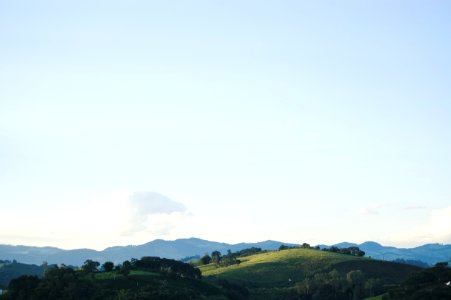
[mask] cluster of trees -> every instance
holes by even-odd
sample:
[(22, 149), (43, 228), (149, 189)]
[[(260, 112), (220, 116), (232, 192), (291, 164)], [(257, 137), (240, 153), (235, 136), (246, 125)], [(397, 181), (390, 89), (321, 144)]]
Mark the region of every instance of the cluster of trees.
[(92, 260), (86, 260), (80, 269), (87, 274), (102, 271), (108, 272), (115, 271), (125, 276), (129, 274), (131, 270), (139, 270), (157, 272), (165, 273), (168, 275), (176, 276), (185, 278), (200, 279), (201, 277), (201, 273), (199, 269), (195, 268), (191, 265), (177, 260), (148, 256), (150, 257), (143, 257), (139, 260), (134, 258), (125, 261), (121, 264), (115, 266), (113, 262), (108, 261), (101, 265), (99, 270), (100, 263)]
[[(127, 260), (117, 266), (110, 262), (101, 263), (87, 259), (80, 269), (75, 269), (70, 267), (53, 265), (48, 268), (42, 278), (27, 275), (11, 280), (5, 294), (0, 296), (0, 300), (43, 299), (49, 300), (72, 299), (136, 299), (148, 299), (153, 297), (159, 299), (180, 299), (191, 298), (196, 295), (194, 289), (199, 288), (199, 284), (192, 284), (201, 278), (201, 272), (189, 264), (174, 260), (155, 257), (144, 257), (139, 260), (135, 259)], [(136, 276), (132, 278), (129, 277), (131, 271), (147, 271), (158, 275), (152, 284), (148, 279), (140, 283)], [(188, 280), (185, 290), (176, 290), (167, 285), (168, 280), (175, 282)], [(98, 280), (97, 273), (105, 273), (106, 277), (100, 276), (108, 280)]]
[(62, 299), (91, 299), (97, 290), (90, 280), (83, 280), (80, 273), (71, 268), (63, 267), (56, 267), (48, 270), (43, 278), (41, 279), (36, 276), (25, 275), (12, 280), (9, 285), (6, 293), (2, 296), (1, 300), (19, 300), (34, 299), (39, 300), (47, 299), (51, 300)]
[(324, 248), (321, 250), (331, 252), (343, 254), (355, 256), (359, 256), (361, 257), (365, 255), (365, 252), (359, 249), (358, 247), (354, 246), (345, 248), (341, 248), (334, 246), (333, 246), (329, 248)]
[(307, 243), (304, 243), (301, 245), (288, 246), (286, 245), (280, 245), (279, 250), (296, 249), (300, 248), (307, 249), (311, 249), (320, 250), (319, 246), (313, 247), (309, 246), (311, 245)]
[(210, 255), (206, 254), (199, 259), (199, 264), (202, 265), (213, 263), (218, 266), (227, 266), (237, 264), (241, 262), (238, 258), (255, 254), (262, 252), (262, 249), (257, 247), (248, 248), (234, 252), (230, 250), (227, 251), (228, 254), (222, 255), (220, 251), (213, 251)]
[(402, 283), (394, 287), (389, 287), (384, 284), (383, 278), (367, 278), (363, 272), (359, 270), (353, 270), (345, 274), (341, 274), (336, 270), (326, 273), (317, 273), (296, 284), (296, 289), (299, 299), (305, 300), (330, 299), (328, 300), (341, 299), (349, 299), (358, 300), (383, 294), (382, 300), (436, 300), (451, 299), (451, 269), (446, 261), (441, 263), (437, 263), (434, 267), (421, 270), (413, 273)]
[(425, 262), (421, 261), (421, 260), (403, 259), (396, 259), (392, 262), (398, 263), (411, 265), (423, 268), (428, 268), (431, 266)]
[(243, 257), (252, 255), (263, 252), (261, 248), (257, 247), (250, 247), (252, 248), (248, 248), (234, 252), (232, 254), (237, 257)]
[(422, 299), (434, 300), (451, 299), (451, 269), (446, 261), (441, 263), (437, 263), (434, 267), (422, 270), (411, 274), (400, 286), (393, 289), (386, 295), (385, 295), (383, 299), (395, 300), (424, 300)]
[(220, 251), (212, 251), (211, 256), (207, 254), (206, 254), (202, 257), (201, 257), (199, 261), (201, 265), (205, 265), (208, 264), (213, 263), (218, 266), (227, 266), (235, 264), (239, 264), (241, 261), (237, 259), (237, 256), (229, 250), (228, 251), (226, 255), (222, 255)]
[(144, 257), (139, 260), (131, 259), (131, 266), (136, 269), (150, 271), (164, 272), (170, 275), (173, 275), (184, 278), (199, 279), (201, 278), (201, 273), (199, 269), (195, 268), (191, 265), (183, 262), (170, 259), (155, 257)]
[(320, 247), (318, 246), (312, 247), (307, 243), (303, 243), (302, 245), (296, 246), (298, 245), (294, 246), (280, 245), (279, 250), (295, 249), (298, 248), (309, 249), (327, 251), (337, 253), (355, 256), (364, 256), (366, 253), (358, 248), (359, 247), (353, 246), (345, 248), (341, 248), (334, 246), (327, 248), (320, 249)]
[(304, 279), (302, 282), (296, 284), (296, 288), (299, 298), (303, 300), (320, 300), (324, 299), (333, 300), (348, 299), (359, 300), (367, 297), (371, 297), (380, 294), (384, 292), (383, 284), (381, 280), (376, 278), (372, 278), (366, 279), (364, 273), (359, 270), (353, 270), (344, 275), (335, 270), (333, 270), (327, 273), (317, 273), (312, 277)]

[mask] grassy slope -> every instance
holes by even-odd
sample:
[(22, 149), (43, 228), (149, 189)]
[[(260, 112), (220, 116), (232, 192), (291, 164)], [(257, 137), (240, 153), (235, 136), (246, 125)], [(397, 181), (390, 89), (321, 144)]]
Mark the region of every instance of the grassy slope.
[(203, 275), (207, 277), (213, 276), (241, 283), (251, 288), (268, 287), (275, 287), (282, 288), (291, 286), (307, 277), (313, 276), (315, 273), (328, 272), (335, 269), (344, 274), (352, 270), (362, 270), (368, 278), (373, 277), (382, 277), (388, 279), (386, 283), (397, 283), (403, 280), (409, 273), (419, 269), (415, 267), (364, 258), (322, 251), (307, 249), (290, 249), (288, 250), (268, 252), (241, 258), (242, 264), (225, 267), (217, 267), (212, 264), (200, 267)]
[(202, 272), (203, 276), (209, 276), (216, 275), (223, 278), (241, 282), (247, 285), (254, 286), (285, 286), (290, 285), (289, 278), (293, 282), (302, 281), (305, 277), (318, 272), (329, 270), (331, 266), (338, 263), (361, 258), (335, 254), (329, 252), (304, 249), (291, 249), (280, 251), (273, 251), (240, 258), (242, 262), (238, 265), (218, 268), (212, 264), (199, 268)]
[(377, 296), (369, 298), (363, 299), (366, 300), (382, 300), (383, 299), (383, 295), (378, 295), (380, 296)]

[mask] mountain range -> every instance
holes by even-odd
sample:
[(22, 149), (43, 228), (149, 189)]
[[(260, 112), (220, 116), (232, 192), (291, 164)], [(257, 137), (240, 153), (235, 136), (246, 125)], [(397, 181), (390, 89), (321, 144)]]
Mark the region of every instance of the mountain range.
[[(101, 262), (110, 261), (116, 263), (120, 263), (131, 258), (140, 258), (144, 256), (155, 256), (176, 259), (182, 259), (188, 257), (200, 256), (216, 250), (225, 253), (229, 250), (233, 252), (252, 247), (258, 247), (264, 250), (276, 250), (282, 245), (295, 246), (296, 244), (285, 243), (271, 240), (255, 243), (245, 243), (231, 244), (204, 240), (197, 238), (189, 238), (170, 241), (159, 239), (141, 245), (117, 246), (107, 248), (101, 251), (90, 249), (83, 249), (65, 250), (54, 247), (47, 247), (0, 245), (0, 260), (16, 260), (23, 263), (40, 265), (45, 261), (51, 264), (63, 264), (78, 266), (82, 265), (85, 260), (90, 259)], [(435, 244), (428, 244), (413, 248), (399, 248), (387, 246), (383, 246), (375, 242), (370, 241), (360, 244), (345, 242), (333, 245), (341, 248), (353, 246), (357, 246), (366, 253), (366, 255), (376, 259), (389, 260), (403, 259), (406, 260), (419, 260), (431, 265), (441, 261), (450, 261), (451, 257), (451, 245)], [(321, 248), (330, 247), (326, 245), (319, 245)]]
[(335, 245), (340, 248), (355, 246), (359, 247), (361, 250), (365, 251), (365, 256), (377, 259), (390, 261), (399, 259), (406, 260), (416, 260), (424, 262), (430, 265), (433, 265), (438, 262), (451, 262), (451, 244), (427, 244), (412, 248), (399, 248), (391, 246), (383, 246), (377, 242), (368, 241), (361, 244), (343, 242)]

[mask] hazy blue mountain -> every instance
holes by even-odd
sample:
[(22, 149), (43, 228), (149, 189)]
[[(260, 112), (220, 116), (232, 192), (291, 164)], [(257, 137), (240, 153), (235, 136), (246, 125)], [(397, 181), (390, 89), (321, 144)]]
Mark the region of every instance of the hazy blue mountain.
[(40, 264), (50, 256), (58, 254), (65, 250), (53, 247), (42, 247), (26, 246), (18, 245), (20, 246), (4, 245), (0, 245), (0, 260), (16, 260), (23, 263)]
[(131, 258), (140, 258), (144, 256), (155, 256), (176, 259), (205, 254), (217, 250), (225, 254), (227, 250), (236, 251), (252, 247), (259, 247), (265, 250), (272, 250), (277, 249), (281, 244), (294, 245), (275, 241), (267, 241), (256, 243), (247, 243), (231, 244), (209, 241), (196, 238), (188, 238), (186, 239), (178, 239), (173, 241), (169, 241), (158, 239), (145, 244), (133, 246), (121, 246), (109, 247), (102, 251), (98, 251), (90, 249), (83, 249), (67, 250), (51, 247), (18, 246), (0, 245), (0, 259), (9, 260), (16, 260), (24, 263), (33, 264), (41, 264), (45, 261), (51, 264), (62, 264), (80, 266), (86, 259), (90, 259), (101, 262), (112, 261), (115, 263), (120, 263)]
[(451, 245), (433, 244), (428, 244), (413, 248), (407, 248), (385, 247), (373, 242), (367, 242), (360, 245), (361, 249), (366, 252), (366, 255), (374, 258), (386, 260), (405, 259), (418, 260), (423, 261), (431, 265), (443, 261), (451, 262)]
[[(376, 242), (368, 241), (361, 244), (359, 244), (344, 242), (333, 245), (342, 248), (356, 246), (365, 252), (365, 256), (383, 260), (390, 260), (390, 261), (398, 259), (411, 260), (417, 260), (422, 261), (430, 265), (440, 262), (446, 261), (451, 262), (451, 245), (441, 244), (428, 244), (413, 248), (398, 248), (390, 246), (384, 246)], [(323, 245), (318, 245), (322, 248), (331, 246)]]
[(256, 243), (241, 243), (233, 245), (232, 246), (231, 251), (236, 251), (248, 248), (254, 247), (258, 247), (263, 249), (264, 250), (277, 250), (280, 246), (281, 245), (294, 246), (297, 244), (287, 243), (283, 243), (276, 241), (270, 240), (266, 240), (268, 241), (264, 241)]
[[(0, 245), (0, 260), (16, 260), (23, 263), (40, 265), (44, 260), (51, 264), (61, 264), (80, 266), (87, 259), (92, 259), (100, 262), (111, 261), (115, 263), (120, 263), (131, 258), (140, 258), (144, 256), (156, 256), (175, 259), (182, 259), (182, 258), (205, 254), (217, 250), (224, 254), (229, 250), (233, 252), (252, 247), (258, 247), (264, 250), (274, 250), (279, 248), (281, 244), (292, 246), (296, 244), (285, 243), (269, 240), (256, 243), (245, 243), (231, 244), (204, 240), (197, 238), (189, 238), (170, 241), (158, 239), (141, 245), (131, 246), (121, 246), (109, 247), (102, 251), (98, 251), (90, 249), (85, 249), (65, 250), (53, 247), (42, 247), (22, 246)], [(451, 257), (451, 245), (433, 244), (429, 244), (413, 248), (400, 248), (383, 246), (375, 242), (371, 241), (359, 244), (345, 242), (334, 245), (341, 248), (355, 246), (366, 252), (366, 256), (386, 260), (404, 259), (405, 260), (419, 260), (427, 263), (431, 265), (441, 261), (450, 261)], [(321, 248), (329, 246), (324, 245), (320, 245)]]
[(344, 242), (342, 242), (334, 245), (334, 246), (341, 248), (346, 248), (355, 246), (359, 247), (360, 246), (354, 243)]

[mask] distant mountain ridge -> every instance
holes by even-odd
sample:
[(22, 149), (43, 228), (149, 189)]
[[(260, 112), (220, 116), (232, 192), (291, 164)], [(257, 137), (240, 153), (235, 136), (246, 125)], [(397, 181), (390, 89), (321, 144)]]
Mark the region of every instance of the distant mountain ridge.
[[(51, 264), (62, 264), (80, 266), (86, 259), (90, 259), (101, 262), (112, 261), (116, 263), (120, 263), (131, 258), (140, 258), (144, 256), (154, 256), (177, 259), (210, 253), (217, 250), (225, 254), (229, 249), (233, 252), (252, 247), (258, 247), (264, 250), (277, 250), (282, 244), (292, 246), (297, 244), (285, 243), (271, 240), (254, 243), (244, 243), (232, 244), (210, 241), (197, 238), (186, 238), (169, 241), (158, 239), (141, 245), (131, 246), (116, 246), (107, 248), (101, 251), (97, 251), (92, 249), (83, 249), (65, 250), (54, 247), (43, 247), (0, 245), (0, 260), (16, 260), (23, 263), (40, 265), (45, 261)], [(451, 257), (451, 245), (429, 244), (413, 248), (400, 248), (383, 246), (375, 242), (370, 241), (361, 244), (349, 243), (345, 242), (333, 245), (339, 247), (345, 247), (356, 246), (365, 251), (366, 255), (377, 259), (388, 260), (402, 259), (419, 260), (427, 263), (431, 265), (441, 261), (450, 261)], [(330, 246), (320, 245), (321, 248)]]
[(265, 250), (277, 250), (282, 244), (294, 246), (296, 244), (284, 243), (270, 240), (256, 243), (245, 243), (231, 244), (204, 240), (197, 238), (187, 238), (170, 241), (159, 239), (140, 245), (119, 246), (109, 247), (101, 251), (90, 249), (83, 249), (65, 250), (53, 247), (18, 246), (6, 245), (0, 245), (0, 260), (16, 260), (23, 263), (40, 265), (45, 261), (51, 264), (62, 264), (80, 266), (86, 259), (90, 259), (101, 262), (112, 261), (115, 263), (120, 263), (131, 258), (140, 258), (144, 256), (155, 256), (174, 259), (182, 259), (186, 257), (201, 255), (217, 250), (225, 254), (227, 250), (236, 251), (252, 247), (259, 247)]
[[(333, 245), (341, 248), (344, 247), (356, 246), (365, 252), (365, 256), (374, 258), (376, 259), (393, 261), (397, 259), (410, 260), (417, 260), (422, 261), (430, 265), (433, 265), (438, 262), (451, 262), (451, 244), (427, 244), (412, 248), (399, 248), (391, 246), (384, 246), (376, 242), (369, 241), (359, 244), (344, 242)], [(323, 244), (321, 247), (325, 247)]]

